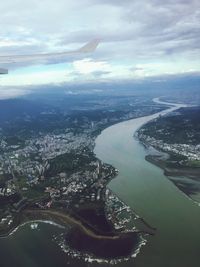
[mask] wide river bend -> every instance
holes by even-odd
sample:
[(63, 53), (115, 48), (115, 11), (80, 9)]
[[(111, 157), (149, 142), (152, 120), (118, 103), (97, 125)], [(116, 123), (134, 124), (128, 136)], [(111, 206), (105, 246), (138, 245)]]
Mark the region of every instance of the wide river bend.
[(120, 263), (119, 266), (158, 267), (200, 267), (200, 255), (199, 251), (200, 241), (200, 207), (198, 206), (178, 189), (163, 173), (163, 171), (145, 160), (145, 156), (147, 152), (143, 146), (133, 136), (136, 131), (143, 125), (149, 121), (185, 106), (181, 104), (174, 104), (162, 102), (158, 99), (154, 99), (155, 102), (163, 104), (171, 105), (171, 107), (165, 110), (155, 114), (122, 122), (114, 125), (104, 130), (96, 139), (95, 153), (102, 161), (110, 164), (119, 170), (118, 176), (110, 182), (109, 187), (134, 210), (149, 223), (158, 229), (155, 236), (149, 238), (149, 242), (143, 248), (141, 252), (133, 262)]

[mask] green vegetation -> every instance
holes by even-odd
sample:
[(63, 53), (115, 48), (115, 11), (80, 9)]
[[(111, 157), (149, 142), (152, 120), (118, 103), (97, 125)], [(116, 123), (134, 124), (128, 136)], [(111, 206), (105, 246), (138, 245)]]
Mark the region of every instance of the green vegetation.
[(27, 191), (23, 191), (22, 195), (24, 196), (22, 197), (28, 197), (26, 198), (31, 199), (31, 201), (35, 200), (39, 200), (45, 197), (45, 196), (49, 196), (48, 195), (47, 193), (44, 193), (44, 188), (38, 187), (39, 186), (34, 186), (30, 188), (29, 187)]
[(66, 153), (55, 158), (49, 161), (50, 167), (45, 173), (45, 176), (48, 177), (54, 176), (61, 172), (66, 172), (69, 174), (79, 171), (84, 171), (85, 169), (89, 170), (93, 167), (88, 165), (92, 162), (90, 161), (97, 160), (92, 152), (90, 152), (86, 147), (81, 154), (81, 151), (80, 151), (76, 153), (72, 152), (70, 153)]
[(188, 161), (187, 164), (187, 166), (192, 167), (196, 167), (200, 168), (200, 160), (191, 160), (193, 161)]
[(153, 137), (157, 140), (161, 140), (169, 144), (187, 144), (196, 145), (200, 144), (200, 107), (196, 107), (194, 108), (182, 108), (174, 114), (172, 113), (168, 116), (160, 117), (156, 120), (145, 125), (142, 129), (144, 134), (148, 136)]

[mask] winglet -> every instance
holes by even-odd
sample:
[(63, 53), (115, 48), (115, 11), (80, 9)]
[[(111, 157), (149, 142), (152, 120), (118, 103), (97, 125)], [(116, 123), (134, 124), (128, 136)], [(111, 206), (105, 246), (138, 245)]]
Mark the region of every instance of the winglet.
[(4, 74), (8, 74), (8, 70), (6, 69), (0, 68), (0, 75)]
[(82, 53), (87, 53), (94, 52), (99, 44), (100, 42), (100, 40), (99, 39), (95, 39), (85, 45), (79, 49), (78, 48), (77, 52)]

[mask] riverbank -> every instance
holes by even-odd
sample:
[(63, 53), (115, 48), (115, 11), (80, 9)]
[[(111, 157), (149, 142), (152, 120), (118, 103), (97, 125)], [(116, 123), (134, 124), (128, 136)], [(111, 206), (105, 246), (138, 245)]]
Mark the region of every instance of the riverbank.
[(185, 166), (171, 168), (167, 166), (167, 161), (165, 160), (163, 160), (162, 156), (152, 155), (148, 154), (145, 158), (147, 161), (157, 166), (163, 170), (164, 171), (164, 175), (174, 177), (188, 177), (195, 180), (199, 180), (200, 174), (200, 168), (196, 167), (197, 168), (189, 167), (183, 167)]
[[(154, 148), (154, 149), (156, 153), (151, 153), (146, 156), (146, 160), (150, 162), (163, 169), (166, 176), (183, 176), (198, 180), (200, 174), (199, 151), (198, 147), (199, 143), (199, 121), (200, 107), (196, 106), (178, 105), (179, 111), (175, 113), (168, 116), (159, 116), (155, 121), (150, 121), (141, 127), (137, 132), (137, 137), (140, 142), (148, 149)], [(157, 103), (163, 104), (166, 103), (157, 99), (153, 99)], [(168, 104), (176, 106), (178, 104), (168, 103)], [(168, 155), (168, 157), (163, 157), (164, 153)]]
[(160, 116), (155, 120), (149, 122), (141, 127), (137, 132), (136, 137), (145, 148), (146, 153), (145, 158), (149, 163), (153, 164), (161, 169), (166, 177), (185, 194), (199, 204), (200, 202), (200, 159), (199, 134), (199, 128), (200, 126), (199, 121), (200, 107), (191, 107), (187, 106), (168, 116)]
[(149, 116), (128, 121), (114, 125), (104, 130), (96, 140), (95, 153), (97, 157), (113, 166), (119, 170), (118, 176), (109, 183), (108, 187), (122, 199), (146, 221), (157, 229), (156, 235), (152, 237), (148, 237), (148, 242), (140, 251), (135, 259), (118, 266), (129, 267), (135, 266), (140, 267), (170, 267), (187, 267), (189, 266), (198, 267), (200, 259), (198, 250), (199, 238), (199, 228), (200, 218), (199, 207), (184, 194), (164, 175), (162, 170), (154, 165), (149, 163), (145, 159), (147, 152), (137, 139), (132, 137), (136, 131), (146, 123), (158, 117), (180, 108), (183, 105), (177, 105), (169, 108), (164, 112)]

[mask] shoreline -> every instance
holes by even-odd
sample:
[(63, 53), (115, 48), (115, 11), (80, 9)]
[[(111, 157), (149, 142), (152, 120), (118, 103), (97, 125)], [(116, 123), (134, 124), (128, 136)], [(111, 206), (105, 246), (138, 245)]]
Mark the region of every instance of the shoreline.
[[(163, 160), (162, 155), (153, 154), (147, 153), (146, 157), (145, 155), (145, 160), (158, 167), (162, 169), (165, 176), (178, 177), (182, 176), (190, 178), (196, 180), (198, 180), (199, 177), (200, 167), (194, 167), (180, 166), (170, 167), (166, 166), (166, 160)], [(144, 148), (148, 150), (151, 146), (156, 151), (159, 153), (163, 153), (167, 154), (169, 159), (170, 159), (171, 155), (167, 152), (163, 152), (163, 151), (148, 144), (143, 140), (139, 139), (137, 132), (147, 123), (148, 123), (155, 119), (150, 120), (147, 121), (138, 128), (134, 134), (134, 136), (140, 143), (140, 144), (144, 146)], [(170, 103), (164, 102), (159, 100), (159, 98), (155, 98), (152, 100), (156, 103), (170, 105), (178, 108), (176, 108), (168, 112), (171, 112), (183, 107), (188, 107), (189, 105), (182, 104)]]
[(166, 167), (166, 163), (165, 160), (159, 159), (161, 158), (160, 156), (148, 154), (145, 158), (145, 160), (158, 167), (162, 169), (165, 176), (178, 177), (188, 177), (188, 178), (196, 180), (199, 179), (200, 168), (186, 167), (183, 166), (182, 168), (180, 167), (175, 168)]
[[(134, 251), (140, 247), (142, 239), (141, 234), (136, 231), (122, 232), (113, 231), (111, 236), (106, 233), (104, 234), (94, 229), (90, 226), (85, 224), (76, 218), (62, 212), (62, 210), (49, 209), (49, 210), (26, 209), (21, 212), (20, 221), (19, 225), (10, 230), (9, 233), (0, 235), (0, 238), (6, 238), (14, 233), (20, 227), (29, 223), (34, 222), (46, 222), (51, 223), (66, 230), (65, 236), (65, 240), (68, 242), (70, 247), (82, 253), (88, 253), (96, 257), (100, 257), (103, 259), (113, 259), (117, 257), (122, 258), (131, 256)], [(106, 247), (106, 250), (102, 249)]]
[[(194, 229), (190, 236), (190, 225), (193, 225), (193, 219), (187, 215), (191, 213), (198, 221), (199, 215), (199, 211), (195, 204), (188, 197), (175, 187), (173, 183), (166, 178), (161, 170), (152, 164), (145, 161), (146, 152), (143, 145), (138, 141), (136, 136), (133, 137), (134, 133), (147, 122), (156, 118), (156, 116), (150, 116), (145, 118), (122, 123), (105, 130), (97, 140), (96, 155), (105, 162), (109, 163), (116, 167), (119, 171), (118, 179), (113, 180), (109, 186), (109, 188), (118, 194), (132, 208), (140, 215), (145, 218), (158, 229), (155, 238), (151, 238), (145, 247), (141, 250), (139, 255), (135, 261), (136, 265), (141, 266), (162, 266), (164, 258), (167, 266), (171, 264), (171, 257), (167, 257), (166, 251), (169, 251), (173, 256), (173, 260), (180, 263), (180, 267), (188, 259), (192, 260), (196, 253), (192, 251), (192, 256), (183, 255), (184, 260), (182, 260), (182, 244), (184, 248), (190, 249), (190, 244), (184, 245), (184, 240), (188, 239), (190, 243), (194, 240), (198, 242), (197, 234), (198, 232), (198, 227), (193, 227)], [(181, 238), (172, 240), (176, 234)], [(173, 254), (175, 250), (179, 246), (181, 248), (177, 250), (177, 254)], [(182, 225), (182, 219), (185, 215), (185, 220)], [(167, 112), (172, 111), (171, 107)], [(179, 106), (173, 109), (179, 108)]]
[(26, 209), (21, 212), (21, 214), (20, 223), (12, 228), (6, 233), (0, 235), (0, 238), (5, 238), (7, 237), (19, 227), (24, 225), (24, 224), (38, 221), (45, 222), (51, 222), (60, 226), (61, 227), (68, 228), (71, 226), (80, 227), (83, 231), (83, 232), (90, 236), (95, 238), (100, 239), (106, 238), (111, 240), (118, 239), (121, 233), (117, 233), (112, 235), (104, 235), (100, 233), (95, 233), (95, 230), (91, 228), (86, 226), (79, 220), (61, 211), (53, 209), (46, 210), (32, 209)]

